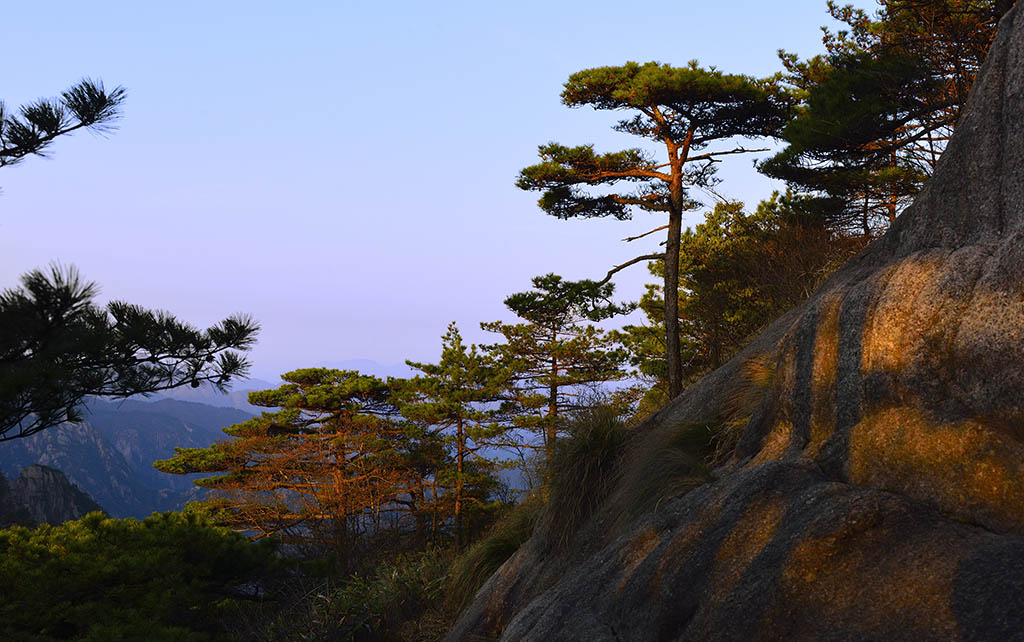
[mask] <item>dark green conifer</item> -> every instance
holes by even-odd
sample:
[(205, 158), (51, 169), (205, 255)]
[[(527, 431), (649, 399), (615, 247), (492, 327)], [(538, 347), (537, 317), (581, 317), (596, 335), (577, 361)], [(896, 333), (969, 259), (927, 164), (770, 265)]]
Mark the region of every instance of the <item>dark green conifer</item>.
[(453, 505), (456, 549), (461, 549), (465, 544), (473, 517), (488, 507), (489, 493), (496, 481), (493, 475), (495, 463), (489, 456), (488, 447), (504, 445), (503, 438), (509, 427), (500, 421), (501, 413), (498, 405), (508, 384), (507, 374), (499, 365), (472, 346), (465, 344), (454, 321), (443, 336), (441, 358), (435, 365), (408, 361), (408, 365), (422, 373), (403, 383), (401, 412), (407, 419), (436, 430), (453, 450), (455, 463), (450, 480)]
[(615, 286), (610, 283), (600, 284), (588, 280), (570, 282), (553, 273), (532, 279), (533, 290), (514, 294), (505, 299), (505, 305), (524, 321), (513, 324), (497, 322), (481, 323), (482, 329), (502, 335), (505, 342), (484, 347), (485, 351), (510, 371), (510, 405), (514, 426), (537, 432), (541, 437), (546, 458), (550, 460), (557, 436), (564, 429), (567, 413), (587, 405), (587, 387), (619, 380), (625, 376), (623, 365), (626, 355), (606, 333), (592, 323), (630, 312), (634, 306), (614, 304), (611, 300)]

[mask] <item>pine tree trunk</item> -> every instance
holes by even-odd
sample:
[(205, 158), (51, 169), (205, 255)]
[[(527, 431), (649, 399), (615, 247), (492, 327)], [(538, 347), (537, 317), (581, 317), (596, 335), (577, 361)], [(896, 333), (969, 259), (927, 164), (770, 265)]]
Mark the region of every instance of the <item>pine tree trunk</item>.
[[(897, 192), (895, 187), (890, 187), (890, 197), (887, 205), (889, 221), (890, 225), (895, 222), (898, 201)], [(890, 162), (891, 166), (894, 170), (897, 166), (897, 156), (895, 151), (892, 151)]]
[(862, 223), (864, 238), (871, 238), (871, 232), (869, 214), (869, 199), (868, 195), (865, 195), (864, 200), (864, 204), (862, 210)]
[(678, 307), (679, 258), (683, 202), (682, 173), (682, 162), (675, 161), (672, 168), (673, 180), (670, 186), (670, 210), (664, 264), (664, 284), (666, 348), (669, 384), (669, 399), (673, 399), (682, 392), (682, 372)]
[(558, 385), (556, 379), (558, 371), (558, 367), (557, 360), (552, 359), (551, 372), (550, 371), (551, 380), (549, 384), (548, 409), (547, 420), (548, 421), (545, 438), (546, 442), (546, 455), (549, 466), (554, 452), (554, 445), (557, 434), (557, 427), (556, 423), (557, 415), (557, 401)]
[(455, 496), (454, 517), (455, 545), (456, 551), (462, 551), (462, 517), (461, 513), (462, 503), (463, 482), (464, 468), (464, 454), (465, 450), (463, 421), (460, 418), (457, 423), (457, 472)]

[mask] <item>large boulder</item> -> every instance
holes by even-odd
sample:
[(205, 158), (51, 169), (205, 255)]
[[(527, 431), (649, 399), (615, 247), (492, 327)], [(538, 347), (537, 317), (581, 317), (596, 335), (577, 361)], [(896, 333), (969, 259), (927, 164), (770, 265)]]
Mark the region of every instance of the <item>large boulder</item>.
[[(714, 482), (664, 503), (640, 519), (622, 519), (616, 492), (568, 547), (554, 546), (539, 532), (487, 582), (448, 636), (450, 642), (498, 637), (502, 640), (1024, 640), (1024, 15), (1018, 7), (1005, 16), (964, 115), (931, 181), (889, 232), (842, 268), (804, 304), (772, 325), (740, 356), (693, 386), (638, 429), (622, 480), (642, 479), (650, 446), (683, 423), (720, 421), (730, 403), (755, 393), (751, 412), (731, 462)], [(752, 360), (772, 364), (770, 382), (751, 383), (743, 365)]]

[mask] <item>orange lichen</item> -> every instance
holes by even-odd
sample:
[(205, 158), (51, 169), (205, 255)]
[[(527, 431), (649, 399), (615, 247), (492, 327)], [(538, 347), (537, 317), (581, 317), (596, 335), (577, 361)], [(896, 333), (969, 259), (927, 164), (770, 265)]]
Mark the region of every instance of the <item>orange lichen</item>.
[(661, 541), (658, 531), (651, 527), (647, 527), (635, 535), (620, 552), (620, 564), (622, 568), (621, 578), (617, 587), (617, 592), (621, 592), (626, 586), (638, 566), (651, 554)]
[[(954, 580), (958, 561), (939, 541), (917, 540), (911, 545), (892, 541), (891, 533), (879, 528), (873, 519), (861, 522), (855, 521), (825, 535), (803, 539), (791, 552), (783, 568), (778, 599), (793, 609), (806, 613), (829, 612), (835, 618), (858, 623), (859, 631), (868, 639), (873, 631), (892, 630), (892, 624), (915, 614), (930, 613), (928, 624), (933, 630), (930, 639), (956, 639), (957, 620), (951, 608)], [(883, 546), (890, 549), (894, 546), (914, 546), (903, 555), (886, 556), (883, 564), (873, 551)], [(896, 564), (892, 560), (917, 559), (921, 564)], [(836, 616), (844, 612), (848, 617)]]
[(741, 517), (721, 545), (716, 556), (712, 585), (715, 599), (726, 599), (732, 592), (753, 560), (773, 539), (781, 522), (785, 509), (785, 503), (782, 497), (772, 496), (759, 499), (748, 506)]
[(766, 436), (758, 453), (748, 464), (746, 468), (751, 468), (769, 461), (780, 459), (787, 450), (792, 440), (793, 432), (793, 427), (792, 423), (783, 420), (775, 423), (770, 433)]
[(930, 503), (945, 511), (998, 530), (1024, 528), (1024, 444), (1003, 433), (987, 428), (982, 422), (972, 421), (938, 424), (926, 418), (916, 409), (900, 407), (880, 410), (867, 417), (851, 430), (849, 446), (848, 475), (852, 482), (890, 490)]
[(835, 424), (835, 409), (839, 335), (839, 316), (842, 299), (834, 295), (829, 301), (823, 303), (821, 315), (815, 338), (811, 383), (811, 394), (810, 441), (806, 448), (807, 455), (813, 457), (833, 433)]
[(861, 366), (863, 372), (875, 371), (896, 372), (906, 369), (908, 360), (913, 352), (912, 347), (928, 329), (926, 321), (917, 317), (920, 310), (935, 311), (941, 307), (934, 299), (923, 305), (914, 300), (935, 291), (935, 284), (941, 277), (942, 260), (918, 257), (913, 260), (904, 261), (888, 271), (886, 285), (878, 290), (871, 313), (865, 321), (862, 333)]

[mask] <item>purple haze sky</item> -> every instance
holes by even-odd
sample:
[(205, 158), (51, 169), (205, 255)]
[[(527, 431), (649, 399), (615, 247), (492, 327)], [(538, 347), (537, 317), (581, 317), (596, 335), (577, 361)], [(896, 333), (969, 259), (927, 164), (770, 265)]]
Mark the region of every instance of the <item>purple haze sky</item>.
[[(558, 98), (567, 76), (583, 68), (652, 60), (681, 65), (692, 59), (734, 73), (768, 75), (780, 69), (775, 53), (780, 47), (806, 56), (821, 52), (819, 25), (829, 24), (824, 0), (673, 2), (647, 12), (623, 1), (513, 2), (24, 2), (6, 6), (0, 36), (9, 55), (0, 76), (0, 95), (10, 107), (59, 92), (85, 75), (128, 88), (121, 128), (107, 139), (84, 133), (54, 143), (51, 159), (32, 158), (0, 173), (0, 287), (14, 286), (20, 274), (53, 261), (72, 264), (102, 287), (102, 300), (121, 299), (171, 312), (195, 324), (208, 325), (233, 312), (249, 312), (264, 326), (252, 358), (254, 376), (269, 379), (288, 369), (362, 358), (384, 363), (437, 360), (440, 336), (454, 319), (470, 342), (493, 341), (478, 328), (479, 321), (512, 318), (501, 302), (510, 293), (527, 289), (531, 277), (552, 271), (572, 279), (601, 277), (610, 266), (655, 249), (656, 237), (626, 245), (619, 240), (662, 224), (656, 216), (641, 215), (631, 222), (553, 219), (536, 208), (537, 194), (518, 191), (513, 183), (519, 169), (536, 161), (536, 145), (553, 140), (571, 145), (595, 142), (600, 152), (636, 145), (634, 138), (610, 131), (615, 114), (563, 108)], [(780, 187), (755, 173), (747, 156), (724, 165), (721, 193), (752, 205)], [(637, 298), (650, 277), (641, 265), (616, 277), (620, 298)]]

